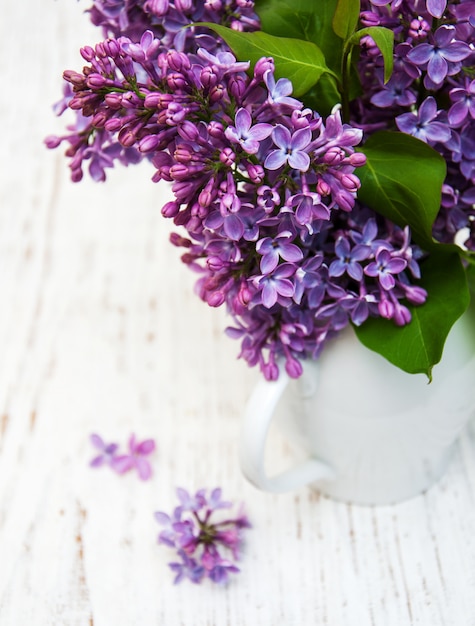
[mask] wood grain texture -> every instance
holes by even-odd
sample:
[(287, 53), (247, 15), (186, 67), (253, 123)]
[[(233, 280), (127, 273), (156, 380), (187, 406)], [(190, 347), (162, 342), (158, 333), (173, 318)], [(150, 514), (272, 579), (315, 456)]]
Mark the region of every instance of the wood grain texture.
[[(261, 494), (243, 480), (238, 468), (237, 448), (240, 414), (258, 375), (236, 359), (239, 345), (224, 337), (225, 313), (207, 308), (193, 293), (194, 276), (179, 262), (179, 251), (167, 243), (170, 225), (158, 212), (168, 190), (150, 182), (147, 166), (111, 172), (106, 186), (85, 181), (73, 186), (61, 151), (49, 152), (41, 145), (44, 136), (61, 130), (65, 121), (53, 118), (50, 106), (60, 95), (62, 69), (81, 67), (78, 46), (94, 42), (98, 35), (82, 12), (88, 2), (4, 2), (0, 27), (0, 114), (4, 147), (0, 154), (0, 504), (0, 626), (143, 626), (154, 625), (179, 626), (371, 626), (475, 626), (475, 425), (463, 433), (448, 474), (427, 493), (395, 507), (359, 507), (333, 502), (309, 490), (281, 496)], [(158, 530), (152, 512), (172, 508), (175, 485), (191, 489), (221, 485), (227, 497), (244, 501), (255, 528), (249, 533), (241, 573), (226, 589), (184, 584), (175, 587), (166, 564), (172, 555), (155, 541)], [(158, 440), (153, 479), (146, 483), (87, 467), (92, 453), (87, 436), (95, 430), (110, 439), (124, 441), (131, 432)], [(288, 463), (289, 450), (277, 433), (272, 440), (271, 464)]]

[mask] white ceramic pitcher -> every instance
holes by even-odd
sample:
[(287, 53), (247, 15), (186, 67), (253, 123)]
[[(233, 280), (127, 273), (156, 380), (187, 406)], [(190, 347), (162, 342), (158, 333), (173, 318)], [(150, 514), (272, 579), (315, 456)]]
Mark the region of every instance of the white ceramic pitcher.
[[(273, 382), (260, 380), (248, 403), (241, 438), (241, 466), (246, 477), (258, 488), (272, 492), (288, 491), (307, 484), (338, 500), (364, 504), (390, 504), (423, 492), (443, 474), (449, 462), (457, 437), (475, 411), (475, 318), (471, 310), (456, 322), (447, 339), (442, 360), (433, 370), (433, 380), (429, 385), (426, 375), (408, 375), (392, 365), (379, 355), (363, 347), (349, 328), (328, 344), (318, 360), (304, 362), (304, 375), (298, 380), (289, 379), (282, 367), (279, 379)], [(307, 460), (276, 476), (268, 476), (264, 465), (264, 455), (269, 426), (274, 418), (291, 443), (306, 454)]]

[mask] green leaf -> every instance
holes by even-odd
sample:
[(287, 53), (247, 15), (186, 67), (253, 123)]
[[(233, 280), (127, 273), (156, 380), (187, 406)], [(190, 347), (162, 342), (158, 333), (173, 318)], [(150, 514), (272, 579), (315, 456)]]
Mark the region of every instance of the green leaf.
[(322, 51), (313, 43), (301, 40), (273, 36), (263, 32), (239, 32), (226, 27), (210, 23), (199, 23), (199, 25), (209, 27), (225, 40), (240, 61), (250, 61), (252, 66), (262, 57), (273, 57), (275, 65), (275, 74), (276, 78), (286, 77), (293, 83), (293, 95), (299, 97), (312, 87), (324, 73), (332, 71), (327, 67)]
[(356, 334), (361, 342), (370, 349), (377, 352), (399, 368), (409, 373), (425, 373), (430, 379), (433, 366), (440, 361), (446, 338), (453, 324), (466, 310), (470, 301), (470, 295), (467, 284), (466, 275), (459, 256), (455, 254), (442, 254), (431, 254), (421, 265), (422, 276), (421, 285), (428, 291), (428, 298), (425, 304), (420, 306), (409, 306), (412, 316), (411, 322), (403, 327), (396, 327), (392, 321), (379, 318), (371, 318), (359, 327), (355, 327)]
[(371, 136), (361, 150), (367, 157), (366, 165), (356, 171), (361, 181), (361, 187), (358, 193), (358, 198), (377, 212), (403, 227), (409, 224), (415, 241), (428, 250), (440, 245), (435, 243), (432, 237), (432, 225), (440, 209), (442, 185), (446, 174), (446, 164), (442, 156), (428, 145), (421, 141), (401, 132), (381, 131)]
[(469, 261), (466, 268), (466, 272), (470, 291), (475, 295), (475, 263), (473, 260)]
[(261, 21), (261, 30), (269, 34), (281, 37), (288, 37), (313, 41), (313, 38), (317, 31), (316, 20), (314, 17), (316, 15), (315, 4), (308, 0), (280, 0), (276, 4), (275, 0), (259, 0), (255, 4), (256, 11)]
[(357, 44), (365, 36), (369, 36), (372, 38), (382, 54), (384, 63), (384, 82), (386, 83), (390, 78), (392, 74), (394, 61), (393, 57), (394, 39), (394, 34), (392, 30), (382, 27), (375, 27), (377, 26), (364, 28), (356, 32), (350, 39), (348, 43)]
[(340, 72), (343, 45), (332, 29), (332, 21), (337, 5), (337, 0), (281, 0), (256, 0), (255, 5), (256, 12), (260, 18), (263, 32), (280, 37), (287, 37), (305, 40), (315, 43), (321, 50), (325, 57), (327, 65), (335, 72)]
[(334, 32), (345, 42), (353, 35), (358, 23), (360, 11), (360, 0), (338, 0), (335, 12), (333, 17), (332, 24)]

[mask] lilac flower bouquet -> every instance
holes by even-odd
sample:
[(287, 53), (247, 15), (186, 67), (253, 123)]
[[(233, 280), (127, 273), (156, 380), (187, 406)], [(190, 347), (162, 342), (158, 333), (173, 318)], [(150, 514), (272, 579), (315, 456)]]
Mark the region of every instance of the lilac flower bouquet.
[(184, 249), (183, 261), (199, 273), (197, 292), (211, 307), (225, 305), (233, 321), (226, 334), (241, 341), (241, 356), (271, 380), (278, 376), (280, 362), (292, 378), (302, 374), (302, 359), (318, 357), (327, 340), (352, 323), (359, 340), (407, 372), (429, 372), (440, 359), (447, 333), (469, 304), (475, 254), (475, 0), (189, 0), (95, 0), (88, 10), (91, 21), (103, 31), (104, 41), (80, 50), (86, 65), (81, 71), (65, 71), (65, 97), (56, 105), (57, 113), (72, 108), (77, 117), (64, 136), (47, 138), (49, 148), (65, 142), (73, 181), (80, 181), (85, 164), (94, 180), (105, 181), (106, 168), (149, 160), (155, 168), (153, 182), (168, 181), (175, 197), (160, 209), (181, 230), (171, 237), (172, 243)]

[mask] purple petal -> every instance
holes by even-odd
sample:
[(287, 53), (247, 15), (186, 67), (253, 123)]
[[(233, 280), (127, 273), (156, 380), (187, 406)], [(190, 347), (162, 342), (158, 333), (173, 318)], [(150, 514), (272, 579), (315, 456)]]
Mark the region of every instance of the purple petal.
[(452, 105), (448, 113), (448, 120), (451, 126), (458, 126), (462, 124), (466, 118), (469, 112), (466, 104), (463, 100), (459, 100), (459, 101)]
[(124, 474), (125, 473), (133, 468), (135, 464), (134, 462), (134, 458), (128, 455), (123, 455), (111, 460), (111, 466), (113, 470), (120, 474)]
[(132, 433), (129, 438), (128, 445), (130, 452), (133, 453), (136, 451), (136, 438), (135, 434)]
[(302, 225), (310, 223), (312, 218), (312, 202), (310, 198), (304, 198), (299, 204), (295, 213), (298, 223)]
[(146, 455), (151, 453), (155, 450), (156, 446), (155, 441), (152, 439), (147, 439), (142, 442), (138, 445), (136, 449), (137, 453), (144, 455)]
[(286, 278), (276, 281), (275, 288), (279, 294), (285, 297), (292, 297), (294, 293), (294, 284), (289, 279)]
[(427, 72), (430, 78), (434, 83), (439, 84), (443, 81), (447, 74), (448, 68), (448, 64), (444, 57), (439, 54), (434, 54), (429, 61), (427, 69)]
[(447, 0), (427, 0), (427, 10), (432, 16), (437, 18), (441, 18), (445, 10), (447, 4)]
[(294, 262), (300, 261), (303, 257), (303, 253), (301, 249), (297, 245), (293, 244), (284, 244), (280, 249), (280, 254), (285, 261)]
[(151, 477), (152, 473), (151, 465), (146, 459), (142, 458), (137, 458), (135, 463), (139, 476), (141, 480), (147, 480)]
[(272, 272), (277, 266), (279, 261), (279, 254), (277, 250), (273, 248), (266, 253), (262, 258), (260, 264), (260, 269), (263, 274), (268, 274)]
[(90, 466), (93, 467), (99, 467), (103, 465), (105, 460), (104, 456), (103, 455), (99, 455), (90, 461)]
[(287, 157), (286, 153), (282, 150), (275, 150), (270, 152), (266, 158), (264, 164), (265, 169), (274, 170), (278, 169), (287, 162)]
[(231, 127), (226, 128), (225, 133), (225, 137), (230, 141), (236, 143), (240, 142), (241, 138), (240, 135), (235, 127), (229, 126)]
[(220, 212), (216, 210), (211, 213), (205, 218), (204, 223), (205, 227), (210, 229), (215, 230), (219, 228), (223, 225), (224, 219)]
[(291, 144), (290, 143), (292, 150), (302, 150), (306, 148), (309, 144), (312, 138), (312, 131), (308, 128), (303, 128), (298, 130), (292, 135)]
[(97, 449), (103, 450), (105, 447), (105, 443), (101, 437), (97, 434), (94, 433), (90, 435), (90, 441), (94, 447), (99, 448)]
[(455, 34), (455, 28), (452, 26), (442, 25), (435, 31), (434, 36), (434, 40), (437, 48), (446, 48), (450, 43), (453, 39)]
[(287, 278), (294, 275), (296, 270), (296, 267), (290, 263), (283, 263), (277, 267), (273, 275), (273, 277), (278, 279)]
[(411, 135), (414, 131), (417, 123), (417, 118), (415, 114), (411, 113), (404, 113), (395, 119), (397, 125), (400, 131)]
[(394, 257), (387, 263), (386, 267), (386, 271), (393, 274), (397, 274), (401, 272), (405, 269), (407, 265), (407, 261), (405, 259)]
[(459, 62), (463, 60), (468, 57), (471, 53), (470, 47), (464, 42), (456, 41), (451, 43), (448, 47), (443, 50), (443, 55), (447, 61), (454, 62)]
[(384, 273), (379, 275), (379, 280), (382, 287), (384, 290), (388, 291), (394, 288), (395, 284), (395, 280), (393, 276), (388, 273)]
[(245, 108), (241, 108), (236, 112), (235, 120), (236, 128), (239, 134), (243, 134), (248, 132), (250, 128), (252, 123), (252, 119), (250, 113)]
[(368, 318), (369, 312), (369, 308), (367, 302), (364, 300), (360, 300), (352, 312), (351, 315), (352, 322), (357, 326), (360, 326)]
[(341, 258), (347, 257), (350, 251), (350, 245), (348, 241), (345, 237), (339, 237), (335, 245), (335, 253)]
[(236, 215), (230, 215), (225, 218), (224, 223), (224, 229), (225, 233), (231, 240), (235, 241), (239, 241), (242, 237), (244, 233), (244, 226), (240, 218)]
[(370, 253), (371, 249), (369, 246), (363, 245), (356, 245), (353, 249), (351, 253), (351, 256), (353, 261), (359, 261), (367, 259)]
[(258, 152), (259, 148), (259, 142), (255, 140), (251, 137), (250, 137), (245, 140), (241, 142), (241, 144), (244, 150), (249, 154), (255, 154)]
[(305, 172), (308, 170), (310, 163), (310, 158), (308, 154), (301, 151), (291, 153), (288, 157), (288, 161), (291, 168)]
[(338, 277), (343, 275), (346, 269), (346, 263), (345, 263), (339, 259), (333, 261), (330, 265), (329, 270), (329, 275), (333, 277)]
[(269, 280), (265, 282), (262, 292), (262, 303), (266, 308), (270, 308), (276, 303), (278, 295), (277, 291), (272, 281)]
[(425, 130), (425, 134), (428, 140), (435, 142), (438, 141), (443, 143), (448, 141), (451, 136), (451, 132), (449, 128), (444, 124), (440, 122), (432, 122), (426, 126)]
[(251, 127), (249, 132), (249, 136), (255, 139), (260, 141), (268, 137), (272, 133), (273, 127), (272, 125), (264, 123), (259, 123)]
[(348, 265), (347, 270), (348, 275), (352, 278), (357, 281), (361, 281), (363, 277), (363, 270), (361, 266), (356, 263), (352, 263)]
[(437, 105), (435, 100), (432, 96), (428, 96), (420, 106), (418, 114), (420, 123), (424, 124), (431, 121), (436, 117), (437, 113)]
[(274, 89), (272, 90), (274, 98), (284, 96), (289, 96), (292, 92), (293, 88), (292, 84), (290, 80), (285, 78), (280, 78), (275, 85)]
[(284, 126), (279, 124), (273, 130), (272, 134), (272, 138), (275, 144), (281, 149), (285, 150), (290, 147), (291, 137), (290, 131)]
[(407, 58), (412, 62), (417, 65), (423, 65), (428, 62), (431, 57), (433, 53), (433, 46), (424, 43), (417, 46), (408, 52)]
[(154, 513), (154, 517), (159, 524), (164, 525), (168, 525), (171, 523), (171, 519), (169, 515), (164, 512), (158, 511)]

